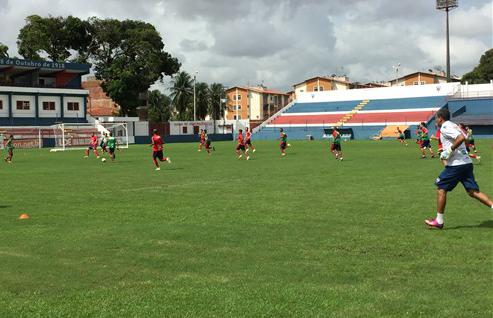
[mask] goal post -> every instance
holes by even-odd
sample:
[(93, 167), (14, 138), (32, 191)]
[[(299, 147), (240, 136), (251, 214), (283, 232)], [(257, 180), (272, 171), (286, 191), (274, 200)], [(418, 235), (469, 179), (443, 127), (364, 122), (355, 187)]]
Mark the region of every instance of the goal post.
[(110, 133), (115, 137), (120, 148), (128, 148), (129, 143), (127, 123), (104, 123), (96, 121), (95, 123), (61, 123), (52, 126), (54, 139), (54, 147), (50, 151), (54, 152), (72, 150), (82, 150), (88, 148), (92, 134), (96, 135), (98, 138), (98, 147), (104, 134), (108, 134)]

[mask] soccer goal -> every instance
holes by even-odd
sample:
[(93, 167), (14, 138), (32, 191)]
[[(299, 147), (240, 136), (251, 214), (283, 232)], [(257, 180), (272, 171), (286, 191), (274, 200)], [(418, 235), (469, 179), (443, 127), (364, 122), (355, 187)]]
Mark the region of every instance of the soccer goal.
[(55, 147), (49, 150), (53, 152), (71, 150), (79, 150), (86, 149), (89, 145), (92, 134), (96, 135), (98, 138), (98, 147), (104, 134), (110, 134), (116, 138), (119, 148), (128, 148), (128, 129), (126, 123), (104, 123), (96, 121), (95, 123), (63, 123), (52, 126), (55, 143)]

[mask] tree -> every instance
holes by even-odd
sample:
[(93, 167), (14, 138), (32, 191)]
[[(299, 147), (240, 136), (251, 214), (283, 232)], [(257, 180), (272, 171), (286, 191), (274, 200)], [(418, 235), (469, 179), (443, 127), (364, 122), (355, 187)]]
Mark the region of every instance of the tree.
[(154, 123), (165, 122), (169, 120), (171, 116), (171, 99), (157, 90), (152, 91), (148, 92), (148, 116), (150, 121)]
[(9, 57), (8, 50), (9, 49), (8, 46), (0, 42), (0, 58), (7, 58)]
[(226, 98), (225, 90), (222, 84), (216, 83), (210, 84), (210, 98), (211, 102), (210, 104), (209, 113), (214, 120), (218, 120), (223, 118), (226, 104), (221, 101)]
[(204, 120), (207, 115), (208, 115), (210, 100), (210, 93), (208, 84), (203, 82), (200, 82), (196, 84), (196, 116), (198, 120)]
[(140, 21), (129, 20), (121, 21), (110, 19), (101, 20), (93, 17), (90, 21), (92, 33), (92, 39), (89, 49), (89, 57), (93, 63), (97, 78), (102, 80), (102, 87), (106, 94), (121, 106), (121, 113), (125, 115), (134, 114), (136, 108), (139, 104), (139, 96), (141, 92), (146, 92), (151, 85), (165, 76), (175, 74), (181, 66), (177, 59), (172, 57), (169, 53), (163, 51), (164, 45), (161, 37), (154, 27), (150, 24)]
[(47, 58), (53, 61), (65, 61), (72, 56), (71, 50), (77, 51), (79, 55), (76, 59), (87, 57), (87, 49), (91, 40), (89, 32), (89, 25), (87, 21), (82, 21), (78, 18), (71, 16), (66, 18), (60, 17), (43, 17), (36, 15), (31, 15), (26, 18), (26, 25), (20, 30), (17, 41), (19, 53), (26, 59), (39, 60), (44, 60), (43, 56), (47, 55)]
[(193, 80), (191, 76), (186, 71), (181, 71), (174, 76), (172, 80), (171, 95), (172, 103), (174, 107), (177, 112), (177, 120), (191, 120), (193, 117)]
[(483, 54), (480, 59), (479, 65), (475, 67), (472, 71), (466, 74), (462, 78), (462, 82), (465, 83), (466, 81), (470, 84), (474, 84), (489, 83), (492, 78), (493, 80), (493, 49), (490, 49)]

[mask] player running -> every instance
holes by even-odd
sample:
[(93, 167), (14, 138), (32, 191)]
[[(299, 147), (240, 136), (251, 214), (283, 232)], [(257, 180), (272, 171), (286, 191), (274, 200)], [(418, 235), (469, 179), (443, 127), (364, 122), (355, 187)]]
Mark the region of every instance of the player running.
[(199, 152), (203, 151), (202, 150), (203, 146), (205, 146), (206, 140), (206, 131), (203, 129), (201, 129), (200, 136), (200, 141), (198, 149)]
[[(438, 141), (438, 151), (437, 149), (438, 156), (442, 157), (441, 156), (441, 154), (443, 151), (443, 144), (442, 144), (440, 136), (441, 136), (440, 130), (439, 126), (434, 137), (433, 134), (430, 138)], [(446, 160), (441, 159), (442, 164), (445, 166), (446, 166)]]
[(336, 160), (338, 160), (342, 161), (343, 159), (341, 144), (341, 135), (339, 131), (338, 131), (336, 127), (334, 127), (332, 132), (333, 140), (330, 149)]
[(103, 153), (108, 152), (107, 147), (108, 138), (108, 134), (107, 133), (103, 133), (102, 140), (101, 138), (100, 146), (102, 150), (102, 154), (105, 154)]
[(287, 140), (287, 135), (284, 131), (283, 128), (280, 128), (280, 135), (279, 139), (281, 142), (280, 141), (281, 156), (286, 156), (286, 148), (288, 147)]
[(401, 144), (405, 144), (405, 146), (409, 146), (408, 145), (405, 139), (405, 135), (404, 132), (401, 131), (399, 127), (397, 127), (397, 132), (399, 135), (397, 139)]
[(211, 148), (214, 152), (215, 150), (214, 146), (211, 146), (211, 139), (210, 141), (209, 137), (207, 133), (207, 130), (204, 130), (204, 134), (205, 146), (206, 151), (210, 156), (211, 154)]
[(474, 149), (474, 154), (470, 152), (470, 150), (471, 144), (474, 148), (474, 137), (472, 137), (472, 145), (471, 143), (470, 136), (472, 136), (472, 129), (469, 133), (468, 127), (461, 123), (459, 126), (462, 132), (466, 137), (465, 146), (470, 158), (474, 159), (478, 161), (478, 163), (480, 163), (481, 157), (475, 154), (477, 152), (475, 148)]
[(475, 146), (475, 142), (472, 129), (470, 127), (466, 126), (465, 128), (467, 132), (467, 141), (468, 147), (473, 149), (474, 153), (476, 153), (478, 152)]
[(426, 157), (425, 149), (428, 149), (430, 154), (431, 158), (434, 158), (435, 156), (430, 144), (430, 140), (428, 130), (425, 123), (423, 122), (422, 122), (419, 127), (419, 132), (421, 139), (421, 143), (420, 148), (422, 155), (422, 159), (425, 159)]
[(108, 152), (111, 160), (114, 161), (116, 158), (115, 151), (117, 148), (118, 144), (116, 138), (112, 135), (111, 131), (107, 136), (107, 142)]
[(468, 154), (464, 143), (466, 138), (459, 126), (450, 121), (450, 113), (448, 109), (440, 109), (436, 114), (436, 124), (440, 127), (441, 133), (440, 138), (442, 142), (444, 151), (441, 154), (441, 158), (447, 161), (445, 168), (437, 179), (435, 183), (437, 187), (437, 215), (435, 219), (431, 219), (425, 220), (425, 224), (432, 228), (442, 229), (444, 225), (444, 214), (445, 210), (447, 193), (453, 190), (460, 181), (469, 195), (479, 201), (493, 210), (493, 201), (485, 194), (479, 191), (479, 187), (474, 178), (472, 161)]
[(162, 162), (165, 161), (171, 164), (171, 161), (169, 157), (164, 157), (163, 154), (163, 145), (164, 143), (161, 137), (158, 133), (157, 129), (153, 130), (152, 142), (151, 146), (153, 147), (153, 161), (156, 168), (156, 172), (161, 170), (159, 165), (158, 160)]
[(10, 164), (11, 163), (12, 163), (14, 147), (14, 141), (13, 143), (14, 138), (15, 137), (11, 134), (7, 140), (5, 146), (8, 152), (7, 157), (4, 158), (4, 161)]
[(95, 155), (97, 159), (98, 158), (100, 157), (98, 151), (97, 152), (98, 143), (98, 139), (97, 137), (93, 132), (90, 139), (90, 142), (88, 147), (86, 150), (84, 158), (88, 158), (90, 152), (92, 149)]
[(246, 151), (245, 142), (242, 129), (239, 129), (237, 140), (236, 155), (237, 153), (238, 159), (241, 159), (244, 153), (246, 156), (246, 160), (249, 160), (250, 158), (247, 152)]
[(255, 148), (251, 142), (251, 132), (249, 128), (247, 127), (246, 126), (245, 139), (246, 139), (245, 143), (247, 150), (246, 148), (246, 153), (248, 153), (251, 149), (254, 154), (256, 150)]

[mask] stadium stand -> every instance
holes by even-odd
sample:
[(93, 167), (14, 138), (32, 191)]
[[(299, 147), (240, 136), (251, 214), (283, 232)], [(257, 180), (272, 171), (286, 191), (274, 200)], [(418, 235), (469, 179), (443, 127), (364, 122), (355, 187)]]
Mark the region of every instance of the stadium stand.
[[(432, 133), (435, 131), (434, 115), (441, 107), (448, 107), (452, 115), (452, 120), (458, 123), (464, 123), (472, 128), (476, 136), (485, 137), (493, 137), (493, 83), (476, 85), (462, 85), (458, 83), (395, 87), (303, 93), (292, 103), (262, 124), (254, 131), (256, 139), (274, 139), (278, 137), (279, 128), (283, 128), (290, 139), (322, 139), (326, 130), (334, 126), (350, 130), (354, 139), (367, 139), (388, 131), (393, 131), (397, 126), (406, 127), (406, 136), (412, 136), (417, 125), (421, 122), (425, 122)], [(395, 137), (394, 133), (388, 133), (389, 137)]]

